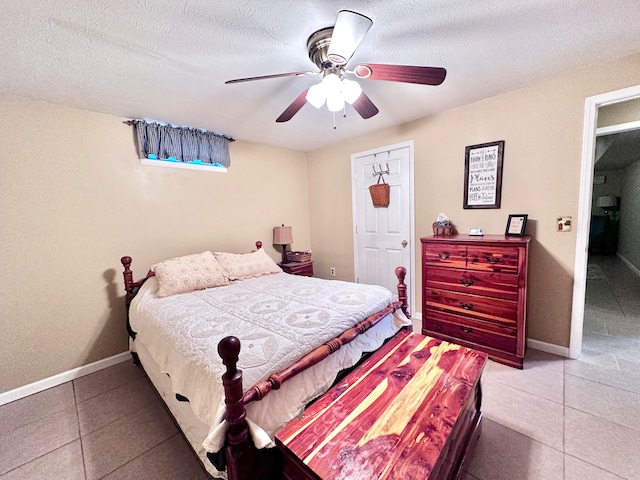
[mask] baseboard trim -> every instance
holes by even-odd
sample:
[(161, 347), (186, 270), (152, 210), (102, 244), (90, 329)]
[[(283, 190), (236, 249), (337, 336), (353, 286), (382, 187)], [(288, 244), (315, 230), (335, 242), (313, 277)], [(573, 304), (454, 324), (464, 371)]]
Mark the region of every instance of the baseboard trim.
[(124, 352), (114, 356), (91, 363), (38, 381), (0, 394), (0, 406), (42, 391), (95, 372), (102, 369), (106, 368), (131, 359), (131, 352)]
[(527, 341), (527, 347), (544, 352), (564, 357), (569, 358), (569, 347), (565, 347), (536, 340), (528, 338)]
[(636, 266), (632, 264), (629, 260), (619, 253), (616, 253), (617, 257), (636, 275), (640, 277), (640, 271)]
[[(527, 341), (527, 347), (537, 350), (568, 358), (569, 356), (569, 348), (532, 339), (528, 338)], [(414, 327), (421, 324), (422, 314), (421, 312), (417, 312), (412, 315), (412, 321), (418, 320), (418, 322), (414, 322)], [(419, 333), (421, 330), (421, 328), (414, 329), (414, 331)]]

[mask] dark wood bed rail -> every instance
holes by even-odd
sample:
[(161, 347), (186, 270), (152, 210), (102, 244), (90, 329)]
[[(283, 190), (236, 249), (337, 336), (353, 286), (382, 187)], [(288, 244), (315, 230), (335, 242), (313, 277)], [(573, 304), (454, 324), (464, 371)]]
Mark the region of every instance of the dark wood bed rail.
[(256, 455), (255, 448), (250, 440), (245, 407), (249, 402), (262, 400), (270, 391), (279, 389), (283, 383), (296, 375), (318, 363), (374, 326), (388, 314), (400, 309), (409, 317), (405, 280), (406, 272), (405, 267), (397, 267), (395, 271), (398, 281), (398, 300), (392, 303), (384, 309), (366, 318), (351, 328), (317, 348), (281, 372), (272, 374), (266, 380), (256, 384), (243, 394), (242, 371), (237, 366), (241, 344), (237, 337), (229, 336), (222, 339), (218, 345), (218, 352), (226, 368), (223, 378), (223, 385), (225, 393), (227, 432), (226, 436), (227, 444), (225, 451), (228, 480), (243, 480), (263, 478), (272, 478), (273, 472), (263, 472), (255, 461)]
[[(251, 402), (262, 400), (270, 391), (279, 389), (283, 383), (298, 374), (323, 360), (338, 350), (343, 346), (349, 343), (375, 325), (388, 314), (393, 312), (402, 306), (400, 301), (395, 301), (383, 310), (360, 322), (356, 325), (312, 351), (293, 364), (282, 371), (271, 375), (264, 381), (258, 383), (251, 387), (243, 396), (243, 404), (246, 405)], [(228, 339), (233, 339), (237, 337), (227, 337), (220, 342), (220, 345)]]

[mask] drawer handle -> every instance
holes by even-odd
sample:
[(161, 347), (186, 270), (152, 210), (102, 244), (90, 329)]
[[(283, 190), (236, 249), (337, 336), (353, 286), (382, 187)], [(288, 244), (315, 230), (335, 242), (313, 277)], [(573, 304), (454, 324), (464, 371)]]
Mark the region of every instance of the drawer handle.
[(475, 285), (473, 280), (470, 280), (460, 279), (460, 284), (461, 284), (467, 287)]
[(459, 302), (460, 306), (461, 307), (466, 310), (472, 310), (474, 306), (473, 304), (469, 303)]
[(498, 257), (494, 257), (486, 256), (485, 258), (490, 264), (494, 265), (499, 262), (500, 258)]
[(465, 333), (471, 333), (473, 332), (473, 328), (469, 327), (461, 326), (458, 327)]
[(438, 254), (438, 255), (441, 260), (447, 260), (449, 257), (449, 253), (447, 252), (442, 252)]

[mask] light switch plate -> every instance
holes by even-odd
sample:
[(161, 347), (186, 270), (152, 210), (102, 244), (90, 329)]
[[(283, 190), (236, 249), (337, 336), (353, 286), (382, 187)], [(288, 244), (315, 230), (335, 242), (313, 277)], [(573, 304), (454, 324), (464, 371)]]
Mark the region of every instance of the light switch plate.
[(572, 217), (570, 216), (560, 216), (562, 217), (557, 217), (557, 224), (556, 222), (558, 232), (567, 232), (571, 231), (572, 223)]

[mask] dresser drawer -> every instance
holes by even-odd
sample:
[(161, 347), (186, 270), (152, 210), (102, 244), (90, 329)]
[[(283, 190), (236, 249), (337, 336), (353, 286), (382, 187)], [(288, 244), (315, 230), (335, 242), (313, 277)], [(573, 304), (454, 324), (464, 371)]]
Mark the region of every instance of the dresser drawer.
[(428, 265), (449, 267), (454, 268), (465, 268), (466, 262), (466, 246), (462, 245), (448, 244), (423, 244), (423, 262)]
[(493, 246), (489, 247), (481, 246), (468, 246), (466, 250), (466, 268), (476, 270), (480, 270), (516, 274), (518, 271), (518, 247), (505, 247)]
[(428, 309), (423, 319), (423, 334), (430, 335), (443, 336), (443, 338), (459, 339), (470, 344), (476, 344), (495, 349), (507, 352), (516, 353), (516, 332), (515, 328), (509, 328), (476, 321), (471, 318), (454, 315), (439, 311)]
[(448, 290), (429, 288), (424, 288), (424, 298), (426, 308), (444, 310), (463, 315), (468, 315), (496, 323), (515, 326), (517, 317), (517, 302), (513, 301), (462, 293)]
[(428, 269), (425, 274), (426, 287), (430, 288), (439, 289), (451, 290), (463, 293), (482, 295), (516, 301), (518, 297), (518, 279), (517, 275), (506, 273), (489, 272), (435, 267)]

